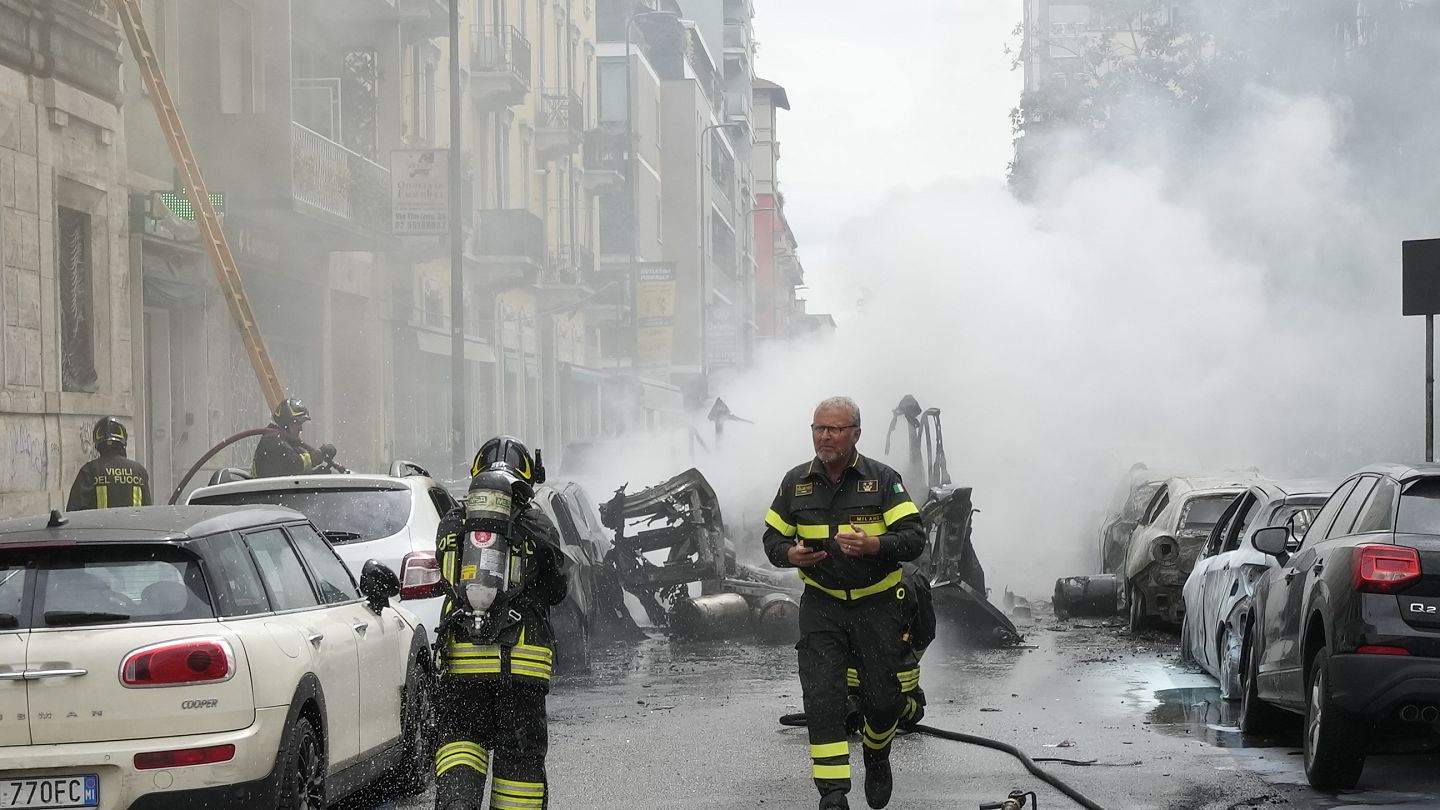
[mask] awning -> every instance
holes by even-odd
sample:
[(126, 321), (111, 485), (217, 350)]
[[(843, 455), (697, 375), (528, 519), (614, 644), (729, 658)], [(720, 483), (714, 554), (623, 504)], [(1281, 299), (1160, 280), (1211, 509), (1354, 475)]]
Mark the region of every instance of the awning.
[(648, 410), (671, 413), (684, 413), (684, 396), (680, 388), (670, 384), (644, 378), (640, 378), (642, 393), (642, 402), (644, 409)]
[(566, 373), (573, 381), (594, 385), (604, 384), (608, 379), (608, 375), (601, 371), (593, 368), (566, 363), (562, 366)]
[[(417, 329), (414, 330), (420, 351), (445, 357), (451, 357), (451, 336)], [(496, 363), (495, 353), (489, 344), (466, 338), (465, 355), (469, 362)]]
[(146, 238), (142, 245), (142, 279), (145, 304), (165, 308), (178, 308), (202, 303), (214, 277), (209, 271), (208, 261), (204, 253), (195, 246), (162, 244), (153, 238)]

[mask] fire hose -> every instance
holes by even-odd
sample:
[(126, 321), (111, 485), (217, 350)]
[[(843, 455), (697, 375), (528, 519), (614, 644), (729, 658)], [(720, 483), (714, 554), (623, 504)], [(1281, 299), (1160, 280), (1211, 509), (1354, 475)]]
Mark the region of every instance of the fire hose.
[[(282, 429), (271, 427), (246, 430), (224, 439), (200, 457), (184, 475), (172, 493), (168, 502), (171, 506), (178, 503), (179, 498), (192, 478), (208, 461), (233, 444), (247, 438), (282, 433)], [(330, 457), (325, 462), (339, 472), (348, 474), (348, 470)], [(296, 441), (300, 448), (308, 452), (315, 453), (315, 449), (304, 443)]]
[[(987, 748), (1008, 754), (1016, 759), (1033, 775), (1042, 780), (1087, 810), (1104, 810), (1104, 808), (1062, 780), (1046, 771), (1021, 750), (1011, 744), (981, 736), (945, 730), (922, 724), (908, 728), (912, 733), (922, 733), (939, 738)], [(792, 727), (802, 727), (806, 725), (806, 716), (802, 713), (783, 715), (779, 720), (781, 725)]]

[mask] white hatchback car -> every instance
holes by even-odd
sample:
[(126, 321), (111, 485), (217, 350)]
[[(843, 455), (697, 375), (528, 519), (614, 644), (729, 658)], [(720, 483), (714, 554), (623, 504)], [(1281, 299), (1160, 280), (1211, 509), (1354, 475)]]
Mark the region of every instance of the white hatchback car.
[[(323, 533), (356, 577), (367, 560), (375, 559), (399, 573), (404, 589), (437, 583), (441, 576), (434, 552), (439, 521), (456, 503), (455, 499), (420, 468), (405, 462), (397, 462), (389, 475), (357, 474), (311, 475), (242, 480), (199, 488), (189, 494), (186, 503), (197, 505), (273, 505), (291, 508), (307, 516)], [(444, 597), (407, 600), (405, 606), (419, 617), (433, 643), (439, 624)]]
[(358, 584), (315, 528), (299, 512), (275, 508), (221, 509), (184, 506), (92, 511), (0, 522), (0, 807), (141, 810), (152, 808), (321, 808), (380, 778), (414, 792), (426, 788), (430, 772), (430, 651), (413, 614), (389, 604), (400, 588), (396, 574), (379, 565), (368, 565)]

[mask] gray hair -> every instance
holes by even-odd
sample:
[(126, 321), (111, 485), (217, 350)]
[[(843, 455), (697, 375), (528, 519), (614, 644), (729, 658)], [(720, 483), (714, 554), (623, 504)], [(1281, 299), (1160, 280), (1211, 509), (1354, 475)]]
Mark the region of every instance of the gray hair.
[(860, 409), (852, 398), (844, 396), (835, 396), (823, 400), (816, 408), (817, 414), (820, 410), (833, 409), (843, 409), (848, 411), (853, 425), (857, 427), (861, 426), (861, 418)]

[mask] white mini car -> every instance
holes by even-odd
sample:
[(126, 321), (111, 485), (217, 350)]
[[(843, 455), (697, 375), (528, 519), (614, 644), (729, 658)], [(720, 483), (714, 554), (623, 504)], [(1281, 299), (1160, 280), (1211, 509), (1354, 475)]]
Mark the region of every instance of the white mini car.
[[(311, 475), (241, 480), (199, 488), (189, 494), (186, 503), (200, 505), (278, 505), (299, 511), (319, 527), (352, 572), (357, 575), (367, 560), (376, 559), (398, 573), (406, 590), (440, 581), (440, 573), (435, 551), (437, 528), (442, 516), (457, 504), (452, 496), (419, 467), (398, 461), (388, 475), (352, 474)], [(443, 596), (406, 601), (406, 607), (418, 616), (434, 642), (444, 600)]]
[(429, 645), (413, 614), (389, 604), (400, 588), (395, 573), (378, 564), (367, 565), (358, 584), (321, 535), (299, 512), (276, 508), (182, 507), (92, 511), (0, 522), (0, 807), (144, 810), (151, 808), (321, 808), (379, 779), (413, 793), (426, 787), (430, 777), (429, 731), (431, 724)]

